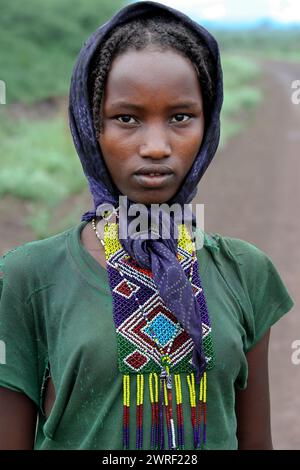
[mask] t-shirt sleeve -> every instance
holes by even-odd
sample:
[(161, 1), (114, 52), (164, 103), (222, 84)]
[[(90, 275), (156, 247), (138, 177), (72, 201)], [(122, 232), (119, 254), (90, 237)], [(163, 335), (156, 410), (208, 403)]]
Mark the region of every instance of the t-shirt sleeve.
[(269, 256), (254, 245), (242, 240), (234, 239), (229, 239), (228, 244), (230, 250), (236, 261), (239, 274), (246, 295), (245, 318), (246, 335), (244, 343), (245, 351), (249, 351), (266, 333), (268, 329), (293, 307), (294, 303), (278, 271)]
[(18, 256), (17, 253), (12, 255), (4, 255), (0, 260), (0, 348), (1, 352), (0, 357), (0, 386), (19, 392), (24, 393), (39, 406), (39, 396), (37, 354), (37, 342), (35, 330), (33, 312), (26, 298), (20, 298), (20, 292), (24, 288), (24, 284), (21, 289), (20, 283), (22, 283), (23, 269), (20, 262), (16, 262)]

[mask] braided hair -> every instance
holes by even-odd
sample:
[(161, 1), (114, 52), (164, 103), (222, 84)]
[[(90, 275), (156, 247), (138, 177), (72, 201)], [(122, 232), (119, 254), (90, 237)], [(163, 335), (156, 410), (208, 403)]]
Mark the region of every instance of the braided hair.
[(207, 120), (209, 116), (214, 93), (213, 80), (214, 72), (209, 50), (190, 29), (177, 20), (161, 15), (143, 17), (124, 24), (115, 29), (112, 33), (101, 46), (95, 59), (89, 79), (90, 98), (92, 107), (94, 126), (97, 140), (99, 137), (102, 129), (101, 122), (101, 105), (103, 97), (105, 85), (113, 59), (130, 49), (137, 50), (145, 49), (149, 45), (155, 45), (161, 50), (174, 50), (184, 56), (189, 58), (193, 64), (197, 72), (201, 88), (204, 108), (204, 114)]

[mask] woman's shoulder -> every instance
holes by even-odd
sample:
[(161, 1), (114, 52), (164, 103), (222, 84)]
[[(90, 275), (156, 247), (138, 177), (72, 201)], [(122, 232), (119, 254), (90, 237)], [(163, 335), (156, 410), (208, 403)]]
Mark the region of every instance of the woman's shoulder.
[[(224, 279), (230, 279), (230, 284), (236, 288), (240, 285), (250, 300), (255, 311), (261, 311), (265, 307), (268, 312), (272, 311), (279, 317), (283, 313), (291, 309), (294, 303), (281, 276), (270, 255), (252, 243), (241, 239), (221, 235), (217, 233), (207, 234), (210, 241), (206, 246), (210, 251), (218, 269), (223, 275)], [(239, 289), (239, 293), (243, 292)]]
[(247, 266), (248, 268), (252, 264), (257, 266), (257, 263), (261, 265), (262, 264), (271, 262), (270, 256), (255, 244), (245, 240), (224, 235), (217, 233), (202, 232), (203, 247), (220, 260), (222, 259), (230, 259), (235, 262), (240, 266)]
[(225, 277), (231, 279), (238, 278), (244, 287), (253, 291), (259, 285), (263, 285), (271, 280), (275, 283), (281, 284), (280, 276), (274, 262), (269, 254), (268, 254), (255, 244), (245, 240), (224, 235), (217, 233), (205, 233), (203, 247), (210, 253), (210, 257), (219, 270), (223, 273)]
[(14, 285), (19, 282), (26, 282), (26, 280), (33, 276), (39, 275), (44, 271), (53, 269), (66, 253), (66, 239), (77, 226), (72, 226), (66, 230), (42, 239), (30, 241), (7, 250), (0, 258), (0, 278), (6, 280)]

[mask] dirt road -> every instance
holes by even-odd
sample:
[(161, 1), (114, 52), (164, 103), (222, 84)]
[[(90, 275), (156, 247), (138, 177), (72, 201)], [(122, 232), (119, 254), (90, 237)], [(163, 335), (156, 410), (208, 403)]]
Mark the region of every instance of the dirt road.
[(295, 301), (296, 305), (292, 311), (272, 328), (270, 351), (270, 373), (273, 439), (275, 449), (300, 449), (300, 428), (299, 424), (300, 408), (300, 366), (291, 363), (292, 342), (300, 338), (300, 210), (300, 105), (293, 104), (291, 100), (291, 82), (300, 78), (300, 65), (275, 62), (263, 63), (264, 75), (261, 84), (264, 96), (264, 103), (256, 109), (245, 132), (231, 141), (227, 147), (216, 156), (200, 184), (196, 201), (205, 204), (205, 230), (247, 240), (266, 252), (274, 262)]
[[(273, 438), (275, 449), (300, 449), (300, 427), (298, 422), (300, 414), (300, 365), (292, 365), (291, 356), (293, 351), (291, 347), (293, 341), (300, 338), (300, 219), (299, 214), (300, 192), (300, 105), (291, 104), (291, 82), (300, 78), (300, 65), (288, 64), (276, 62), (263, 63), (264, 75), (261, 84), (264, 96), (264, 103), (254, 111), (245, 130), (241, 135), (229, 142), (225, 149), (219, 152), (201, 182), (196, 202), (205, 203), (205, 230), (243, 239), (255, 244), (272, 258), (296, 303), (296, 307), (273, 327), (270, 349), (270, 372)], [(0, 203), (0, 254), (10, 248), (35, 238), (32, 232), (24, 227), (24, 220), (26, 213), (26, 204), (5, 197)], [(86, 203), (90, 196), (85, 196), (82, 200), (82, 212), (91, 207)], [(81, 203), (77, 197), (76, 204)]]

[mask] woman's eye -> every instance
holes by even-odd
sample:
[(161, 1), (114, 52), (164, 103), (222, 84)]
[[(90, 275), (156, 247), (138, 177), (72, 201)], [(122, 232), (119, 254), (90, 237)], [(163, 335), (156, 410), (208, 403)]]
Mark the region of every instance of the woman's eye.
[(189, 115), (183, 114), (175, 114), (177, 115), (173, 116), (174, 121), (173, 122), (181, 123), (182, 122), (186, 122), (190, 117)]
[(118, 116), (117, 119), (120, 122), (124, 124), (132, 124), (136, 122), (136, 121), (132, 116), (126, 115), (120, 115), (122, 116)]

